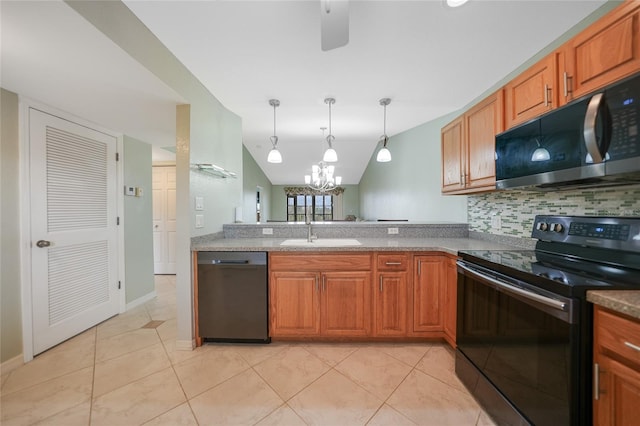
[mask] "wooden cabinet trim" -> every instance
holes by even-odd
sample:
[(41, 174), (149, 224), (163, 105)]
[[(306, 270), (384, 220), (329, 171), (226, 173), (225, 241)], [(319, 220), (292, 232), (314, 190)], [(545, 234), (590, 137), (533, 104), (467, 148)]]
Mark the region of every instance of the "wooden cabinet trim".
[(371, 270), (372, 264), (372, 255), (370, 252), (362, 253), (326, 252), (302, 253), (270, 253), (269, 258), (269, 267), (271, 271), (293, 271), (297, 270), (312, 271), (354, 271), (358, 270), (367, 271)]

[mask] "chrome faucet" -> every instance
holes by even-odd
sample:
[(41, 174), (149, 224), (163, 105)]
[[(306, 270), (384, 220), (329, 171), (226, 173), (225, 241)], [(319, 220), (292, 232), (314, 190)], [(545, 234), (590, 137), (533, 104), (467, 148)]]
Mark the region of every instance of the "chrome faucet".
[(311, 218), (309, 214), (307, 214), (305, 219), (305, 223), (307, 226), (307, 242), (311, 242), (315, 239), (318, 237), (314, 234), (312, 234), (312, 229)]

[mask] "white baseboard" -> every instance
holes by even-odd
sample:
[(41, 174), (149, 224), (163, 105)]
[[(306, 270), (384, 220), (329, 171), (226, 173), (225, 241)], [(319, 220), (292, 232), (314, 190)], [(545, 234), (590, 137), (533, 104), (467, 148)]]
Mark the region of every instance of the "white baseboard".
[(126, 304), (126, 311), (127, 311), (143, 304), (155, 298), (156, 296), (156, 292), (155, 290), (131, 302)]
[(24, 365), (24, 360), (22, 354), (14, 357), (0, 364), (0, 374), (3, 375), (7, 374), (12, 371)]
[(195, 339), (191, 340), (177, 340), (176, 343), (176, 350), (192, 351), (196, 346), (195, 341)]

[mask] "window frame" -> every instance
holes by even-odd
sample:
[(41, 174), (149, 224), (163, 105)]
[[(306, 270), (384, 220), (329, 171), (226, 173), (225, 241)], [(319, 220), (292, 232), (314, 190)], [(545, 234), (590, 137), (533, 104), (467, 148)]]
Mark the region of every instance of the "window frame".
[[(307, 201), (311, 200), (311, 205), (313, 213), (312, 217), (312, 221), (316, 222), (333, 220), (334, 202), (334, 196), (331, 194), (322, 193), (324, 194), (287, 194), (286, 206), (287, 220), (289, 222), (305, 222), (305, 213), (300, 213), (298, 200), (300, 199), (304, 200), (304, 204), (302, 207), (302, 212), (305, 212), (309, 205)], [(321, 197), (322, 203), (321, 207), (316, 201), (318, 201), (318, 197)], [(293, 209), (293, 213), (288, 212), (291, 205)], [(326, 202), (327, 198), (331, 202), (328, 206)], [(290, 204), (290, 200), (292, 200), (292, 205)], [(317, 211), (321, 208), (321, 212)]]

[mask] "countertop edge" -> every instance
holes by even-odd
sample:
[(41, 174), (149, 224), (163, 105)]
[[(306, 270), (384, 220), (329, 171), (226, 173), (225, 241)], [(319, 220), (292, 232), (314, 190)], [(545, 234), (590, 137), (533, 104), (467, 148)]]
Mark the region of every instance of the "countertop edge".
[(587, 292), (587, 301), (611, 310), (618, 313), (640, 320), (640, 290), (591, 290)]

